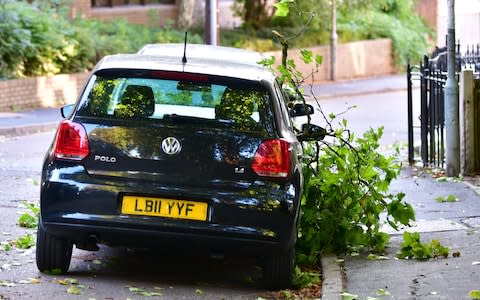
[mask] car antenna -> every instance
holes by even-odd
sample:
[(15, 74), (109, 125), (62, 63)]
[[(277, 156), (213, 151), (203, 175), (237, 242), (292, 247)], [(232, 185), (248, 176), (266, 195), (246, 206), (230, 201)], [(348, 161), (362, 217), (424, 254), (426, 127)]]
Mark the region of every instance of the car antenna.
[(185, 34), (184, 47), (184, 52), (182, 60), (182, 63), (185, 64), (187, 63), (186, 51), (187, 43), (187, 36), (188, 32), (186, 30)]

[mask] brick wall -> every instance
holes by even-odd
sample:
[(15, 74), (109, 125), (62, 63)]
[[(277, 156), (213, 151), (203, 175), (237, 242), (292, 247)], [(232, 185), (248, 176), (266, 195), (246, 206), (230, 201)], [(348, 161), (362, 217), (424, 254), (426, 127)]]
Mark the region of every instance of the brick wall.
[(21, 79), (0, 81), (0, 111), (22, 110), (37, 107), (58, 107), (67, 103), (72, 103), (76, 100), (82, 89), (88, 77), (88, 73), (78, 73), (76, 74), (65, 74), (53, 76), (35, 77), (25, 79)]
[[(379, 39), (377, 40), (353, 42), (338, 45), (337, 50), (337, 80), (344, 80), (385, 75), (394, 73), (395, 69), (393, 65), (392, 50), (392, 42), (388, 39)], [(319, 47), (307, 48), (315, 53), (323, 56), (323, 62), (320, 66), (318, 72), (314, 76), (315, 81), (319, 82), (329, 80), (330, 72), (330, 63), (331, 63), (329, 46), (321, 46)], [(304, 64), (300, 57), (299, 50), (289, 50), (289, 57), (293, 58), (300, 71), (304, 74), (308, 74), (312, 72), (312, 66)], [(270, 52), (265, 54), (275, 56), (277, 63), (281, 61), (281, 52)]]
[(175, 5), (165, 4), (159, 4), (157, 5), (147, 5), (149, 6), (138, 5), (120, 6), (109, 8), (111, 7), (104, 7), (94, 8), (90, 10), (90, 17), (106, 21), (111, 21), (117, 18), (125, 18), (128, 22), (136, 24), (150, 24), (153, 14), (156, 25), (163, 26), (169, 19), (175, 21), (177, 13), (177, 8)]
[(82, 18), (89, 18), (90, 16), (91, 4), (91, 0), (72, 0), (70, 4), (70, 17), (73, 18), (81, 17)]

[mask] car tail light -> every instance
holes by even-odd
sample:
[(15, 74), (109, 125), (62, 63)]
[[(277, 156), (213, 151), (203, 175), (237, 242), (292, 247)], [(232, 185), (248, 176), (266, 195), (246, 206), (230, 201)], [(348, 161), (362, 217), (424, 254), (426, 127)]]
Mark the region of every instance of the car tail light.
[(270, 177), (285, 178), (290, 175), (291, 161), (291, 145), (286, 141), (278, 139), (273, 140), (269, 140), (262, 143), (258, 148), (252, 164), (252, 168), (257, 175)]
[(55, 143), (54, 152), (54, 157), (58, 159), (71, 160), (81, 160), (86, 157), (89, 153), (89, 147), (87, 135), (85, 130), (83, 126), (77, 123), (67, 120), (65, 120), (60, 123)]

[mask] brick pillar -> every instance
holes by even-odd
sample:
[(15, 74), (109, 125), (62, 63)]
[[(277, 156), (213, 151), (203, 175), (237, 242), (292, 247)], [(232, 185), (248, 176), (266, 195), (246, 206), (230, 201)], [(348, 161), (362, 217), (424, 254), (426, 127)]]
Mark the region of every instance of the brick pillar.
[(79, 17), (84, 18), (89, 18), (90, 16), (91, 4), (91, 0), (71, 0), (70, 5), (70, 14), (69, 14), (71, 18), (75, 18)]

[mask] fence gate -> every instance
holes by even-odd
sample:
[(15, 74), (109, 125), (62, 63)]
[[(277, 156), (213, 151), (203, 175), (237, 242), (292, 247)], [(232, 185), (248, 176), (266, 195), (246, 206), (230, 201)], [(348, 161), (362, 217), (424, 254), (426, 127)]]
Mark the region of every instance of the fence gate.
[[(410, 164), (413, 164), (415, 160), (415, 150), (414, 152), (415, 138), (414, 131), (419, 128), (414, 126), (413, 105), (413, 80), (420, 80), (420, 115), (418, 116), (420, 123), (420, 156), (424, 167), (436, 167), (443, 168), (445, 161), (444, 93), (444, 89), (447, 76), (447, 54), (446, 47), (442, 48), (437, 48), (430, 57), (425, 56), (420, 65), (413, 65), (408, 64), (407, 68), (408, 110), (408, 159)], [(459, 73), (462, 69), (473, 69), (475, 73), (476, 78), (479, 78), (480, 66), (480, 45), (468, 47), (466, 52), (461, 56), (460, 45), (457, 43), (456, 75), (458, 81)]]

